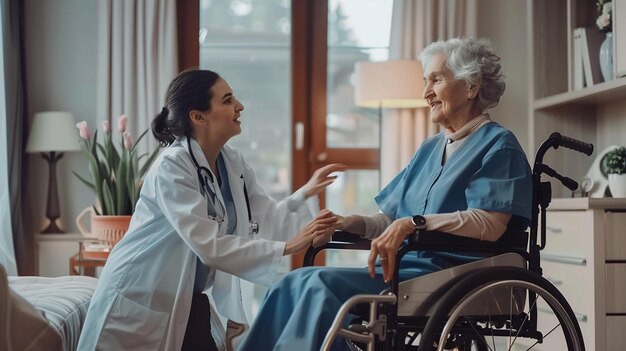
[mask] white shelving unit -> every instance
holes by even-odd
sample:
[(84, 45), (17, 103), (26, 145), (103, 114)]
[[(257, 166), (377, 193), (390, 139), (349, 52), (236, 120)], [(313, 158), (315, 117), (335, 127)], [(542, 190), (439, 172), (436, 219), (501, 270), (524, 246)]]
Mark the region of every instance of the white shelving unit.
[[(593, 28), (598, 14), (594, 1), (584, 0), (528, 0), (529, 14), (528, 28), (529, 46), (529, 87), (529, 142), (530, 150), (535, 150), (553, 132), (557, 131), (565, 135), (595, 144), (596, 154), (610, 145), (626, 145), (626, 78), (619, 78), (579, 89), (573, 89), (573, 30), (579, 27)], [(586, 174), (595, 156), (588, 157), (570, 150), (555, 150), (547, 153), (544, 161), (557, 171), (579, 181)], [(570, 197), (568, 191), (559, 185), (554, 185), (553, 189), (555, 196)], [(613, 35), (626, 35), (620, 32)], [(612, 0), (622, 2), (626, 0)]]
[[(588, 157), (571, 150), (553, 150), (547, 153), (544, 161), (560, 173), (579, 181), (585, 176), (597, 154), (611, 145), (626, 145), (626, 78), (620, 78), (574, 90), (573, 77), (573, 30), (579, 27), (594, 28), (598, 14), (594, 0), (527, 0), (528, 9), (529, 67), (529, 140), (530, 150), (535, 150), (554, 131), (591, 143), (595, 146), (594, 156)], [(626, 199), (598, 198), (570, 198), (570, 192), (558, 183), (553, 183), (553, 200), (547, 213), (547, 247), (542, 253), (542, 265), (545, 277), (553, 282), (569, 301), (579, 320), (584, 337), (587, 350), (607, 351), (624, 349), (626, 342), (626, 234)], [(540, 350), (564, 349), (565, 345), (538, 345)], [(622, 5), (626, 0), (612, 0)], [(615, 37), (626, 33), (614, 33)]]

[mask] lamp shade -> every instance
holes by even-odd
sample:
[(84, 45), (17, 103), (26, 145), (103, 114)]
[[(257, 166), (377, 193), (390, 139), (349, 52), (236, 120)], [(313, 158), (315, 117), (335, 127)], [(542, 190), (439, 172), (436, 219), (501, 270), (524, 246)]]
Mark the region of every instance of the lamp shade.
[(41, 152), (51, 152), (80, 151), (78, 140), (78, 136), (74, 119), (71, 113), (67, 112), (52, 111), (50, 112), (40, 112), (35, 114), (31, 128), (26, 148), (26, 151), (30, 153)]
[(423, 70), (421, 65), (418, 61), (410, 60), (393, 60), (381, 62), (357, 62), (355, 65), (355, 105), (363, 107), (411, 108), (427, 106), (427, 102), (422, 98), (423, 88)]

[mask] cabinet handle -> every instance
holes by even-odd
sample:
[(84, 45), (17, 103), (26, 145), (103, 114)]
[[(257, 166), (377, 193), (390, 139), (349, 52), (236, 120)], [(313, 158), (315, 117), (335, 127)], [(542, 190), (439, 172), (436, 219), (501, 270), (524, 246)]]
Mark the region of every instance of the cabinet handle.
[(586, 258), (574, 257), (563, 256), (550, 254), (541, 254), (541, 259), (547, 261), (566, 264), (586, 266)]
[(546, 230), (551, 232), (554, 233), (561, 233), (562, 231), (562, 229), (558, 227), (546, 226)]
[(553, 285), (558, 286), (562, 285), (563, 283), (563, 281), (561, 280), (549, 277), (545, 277), (545, 279), (552, 283)]
[[(580, 322), (587, 322), (587, 315), (574, 312), (576, 319)], [(550, 309), (541, 307), (537, 307), (537, 310), (542, 312), (550, 314), (555, 315), (553, 311)]]

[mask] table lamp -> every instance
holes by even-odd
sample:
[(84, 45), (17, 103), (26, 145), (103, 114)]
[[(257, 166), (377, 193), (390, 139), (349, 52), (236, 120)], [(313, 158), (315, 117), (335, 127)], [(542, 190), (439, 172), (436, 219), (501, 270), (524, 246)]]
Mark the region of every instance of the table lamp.
[(64, 152), (80, 150), (79, 144), (77, 140), (77, 133), (74, 119), (71, 113), (65, 112), (52, 111), (50, 112), (40, 112), (35, 114), (30, 131), (26, 148), (26, 152), (31, 153), (41, 152), (42, 157), (49, 163), (49, 180), (46, 212), (46, 216), (49, 220), (49, 225), (41, 233), (64, 233), (55, 222), (60, 216), (60, 211), (56, 175), (56, 164), (58, 160), (62, 158)]
[(356, 105), (362, 107), (377, 108), (379, 117), (379, 184), (380, 182), (380, 170), (382, 154), (382, 108), (415, 108), (428, 106), (426, 100), (422, 97), (424, 85), (423, 80), (423, 70), (421, 64), (414, 60), (391, 60), (382, 62), (356, 62), (355, 67), (355, 84), (354, 97)]

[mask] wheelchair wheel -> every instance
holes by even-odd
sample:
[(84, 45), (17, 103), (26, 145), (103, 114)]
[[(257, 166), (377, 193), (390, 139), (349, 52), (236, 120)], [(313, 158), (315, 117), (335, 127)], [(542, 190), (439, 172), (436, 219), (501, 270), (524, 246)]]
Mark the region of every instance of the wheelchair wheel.
[[(561, 293), (549, 281), (537, 274), (518, 267), (492, 267), (479, 270), (470, 274), (453, 286), (449, 292), (443, 296), (423, 330), (418, 351), (445, 350), (449, 349), (468, 350), (553, 350), (584, 351), (584, 343), (579, 325), (571, 308)], [(461, 348), (454, 340), (471, 340)]]

